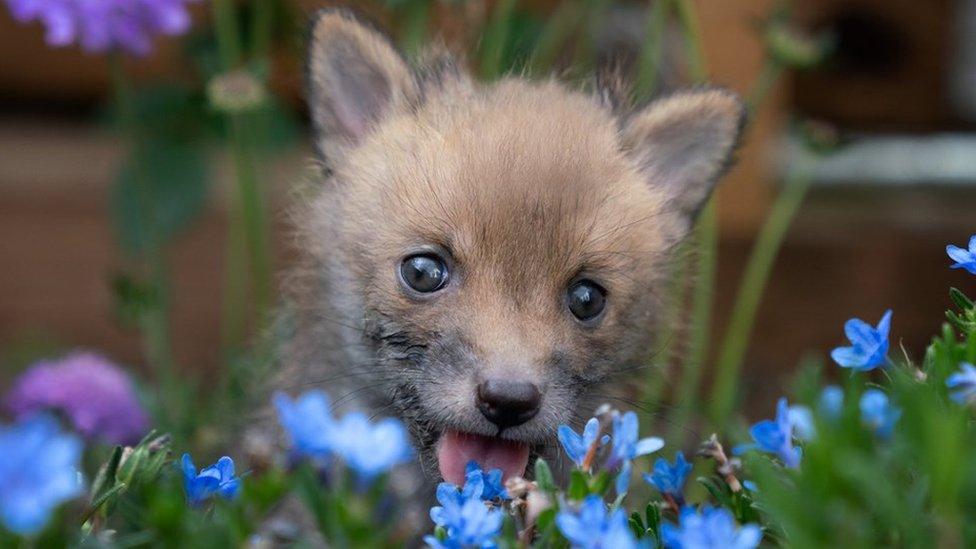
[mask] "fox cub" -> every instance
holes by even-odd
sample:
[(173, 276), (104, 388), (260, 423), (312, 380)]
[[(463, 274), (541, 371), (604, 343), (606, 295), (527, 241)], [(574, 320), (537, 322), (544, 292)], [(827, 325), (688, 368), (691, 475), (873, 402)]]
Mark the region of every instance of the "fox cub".
[(531, 457), (552, 454), (557, 425), (578, 423), (595, 405), (593, 390), (647, 360), (669, 255), (690, 230), (696, 214), (729, 163), (744, 120), (743, 103), (729, 91), (702, 87), (669, 95), (640, 108), (629, 108), (610, 85), (586, 93), (553, 80), (533, 81), (511, 76), (492, 83), (479, 83), (446, 55), (413, 69), (385, 37), (342, 10), (319, 12), (312, 25), (308, 58), (308, 99), (321, 166), (314, 187), (295, 216), (301, 260), (290, 282), (295, 332), (286, 349), (278, 387), (317, 382), (343, 405), (401, 418), (410, 430), (428, 486), (441, 479), (460, 484), (468, 460), (503, 470), (506, 477), (523, 474)]

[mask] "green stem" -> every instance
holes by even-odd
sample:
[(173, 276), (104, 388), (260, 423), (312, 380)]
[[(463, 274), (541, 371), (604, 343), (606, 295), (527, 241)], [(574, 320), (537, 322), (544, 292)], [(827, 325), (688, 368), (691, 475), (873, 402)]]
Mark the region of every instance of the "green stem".
[(696, 412), (702, 374), (707, 357), (717, 264), (718, 231), (715, 201), (710, 199), (703, 210), (698, 222), (695, 241), (698, 249), (698, 258), (695, 285), (695, 292), (692, 297), (691, 324), (687, 354), (683, 363), (681, 383), (678, 390), (676, 413), (672, 423), (671, 441), (680, 447), (687, 432), (686, 424), (691, 415)]
[(656, 90), (658, 85), (657, 80), (663, 58), (664, 44), (664, 35), (669, 13), (669, 7), (668, 0), (655, 0), (652, 5), (648, 19), (646, 37), (639, 56), (637, 75), (635, 81), (635, 91), (638, 99), (645, 99), (652, 96)]
[(713, 388), (711, 414), (713, 422), (718, 426), (726, 425), (735, 404), (739, 375), (763, 292), (781, 244), (792, 222), (810, 187), (811, 179), (808, 166), (800, 166), (791, 174), (772, 206), (770, 213), (761, 229), (751, 253), (740, 285), (716, 366), (716, 376)]
[[(230, 149), (235, 171), (238, 205), (230, 215), (239, 218), (231, 219), (227, 255), (227, 282), (223, 306), (225, 347), (230, 351), (236, 350), (243, 342), (247, 321), (248, 286), (244, 273), (249, 273), (253, 291), (254, 308), (259, 318), (268, 310), (271, 298), (271, 258), (264, 201), (257, 174), (254, 127), (255, 121), (249, 113), (227, 114)], [(218, 48), (223, 70), (232, 72), (243, 60), (243, 48), (235, 5), (232, 0), (213, 0), (212, 7)], [(270, 47), (271, 23), (272, 13), (268, 0), (255, 0), (254, 24), (251, 31), (255, 41), (255, 54), (266, 53)]]
[(676, 337), (679, 333), (678, 327), (681, 321), (686, 297), (688, 264), (686, 245), (682, 244), (680, 248), (675, 254), (668, 277), (668, 287), (661, 317), (664, 321), (660, 323), (654, 347), (655, 353), (652, 359), (663, 372), (653, 367), (645, 389), (644, 401), (648, 407), (653, 408), (658, 405), (664, 392), (667, 376), (675, 349), (677, 345)]
[(705, 82), (708, 76), (707, 62), (703, 50), (703, 41), (699, 23), (693, 6), (689, 0), (671, 0), (674, 4), (675, 11), (682, 29), (688, 56), (689, 69), (693, 81), (697, 84)]
[(768, 58), (763, 66), (750, 94), (747, 100), (747, 107), (751, 115), (763, 103), (778, 81), (783, 71), (782, 65)]
[(270, 52), (273, 31), (274, 15), (274, 4), (273, 0), (251, 0), (250, 4), (252, 20), (250, 29), (251, 33), (251, 40), (252, 54), (254, 58), (259, 59), (265, 58)]
[(420, 51), (427, 36), (429, 22), (430, 2), (427, 0), (413, 0), (406, 7), (400, 44), (402, 49), (407, 55), (414, 56)]
[(142, 137), (133, 90), (125, 72), (121, 55), (114, 52), (109, 58), (109, 64), (118, 117), (124, 133), (127, 137), (133, 162), (134, 175), (139, 191), (140, 210), (145, 217), (142, 231), (144, 239), (141, 259), (154, 299), (141, 313), (140, 324), (144, 342), (146, 358), (162, 387), (164, 407), (172, 412), (172, 389), (175, 382), (170, 346), (168, 308), (169, 304), (168, 277), (163, 246), (161, 242), (152, 182), (145, 169), (141, 154), (146, 145)]
[(518, 0), (498, 0), (484, 33), (480, 66), (481, 76), (487, 80), (492, 80), (500, 77), (503, 69), (502, 63), (511, 28), (511, 17)]
[(577, 31), (582, 20), (583, 10), (578, 9), (577, 3), (571, 1), (561, 3), (542, 31), (534, 47), (531, 55), (526, 65), (528, 74), (532, 76), (539, 76), (551, 70), (570, 36)]

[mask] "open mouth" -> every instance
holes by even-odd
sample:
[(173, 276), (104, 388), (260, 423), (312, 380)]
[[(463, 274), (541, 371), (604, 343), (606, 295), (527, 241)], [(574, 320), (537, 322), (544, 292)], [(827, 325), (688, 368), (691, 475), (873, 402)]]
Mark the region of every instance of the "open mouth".
[(465, 478), (465, 467), (471, 461), (477, 462), (484, 470), (501, 469), (505, 480), (513, 476), (524, 476), (529, 457), (530, 448), (527, 443), (461, 432), (449, 429), (442, 434), (437, 447), (437, 457), (440, 472), (445, 481), (458, 485), (463, 485)]

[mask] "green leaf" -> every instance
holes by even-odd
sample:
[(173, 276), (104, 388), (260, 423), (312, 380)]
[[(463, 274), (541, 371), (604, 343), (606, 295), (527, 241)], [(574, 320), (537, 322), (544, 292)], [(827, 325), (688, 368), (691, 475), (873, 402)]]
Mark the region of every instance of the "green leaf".
[(157, 139), (152, 146), (137, 150), (127, 161), (120, 172), (112, 196), (112, 213), (117, 235), (125, 250), (137, 256), (153, 245), (161, 246), (176, 236), (203, 211), (208, 190), (207, 166), (202, 149), (190, 143)]
[(112, 489), (115, 484), (119, 467), (124, 450), (122, 446), (115, 446), (109, 460), (105, 463), (100, 468), (92, 484), (90, 502), (94, 502), (100, 498), (106, 492)]
[(577, 500), (583, 500), (589, 493), (587, 479), (585, 473), (579, 470), (574, 470), (571, 474), (569, 486), (567, 494), (570, 499)]
[(955, 303), (955, 305), (961, 309), (968, 309), (973, 308), (973, 302), (961, 291), (954, 287), (949, 290), (951, 300)]
[(652, 502), (647, 505), (645, 509), (645, 522), (647, 529), (653, 533), (655, 537), (658, 537), (659, 533), (661, 519), (660, 508)]
[(607, 491), (611, 484), (612, 478), (609, 472), (605, 471), (601, 471), (601, 472), (589, 480), (589, 493), (594, 494), (604, 495)]
[(553, 476), (550, 468), (545, 460), (541, 458), (538, 458), (535, 463), (534, 470), (535, 479), (540, 489), (546, 492), (553, 492), (556, 488)]

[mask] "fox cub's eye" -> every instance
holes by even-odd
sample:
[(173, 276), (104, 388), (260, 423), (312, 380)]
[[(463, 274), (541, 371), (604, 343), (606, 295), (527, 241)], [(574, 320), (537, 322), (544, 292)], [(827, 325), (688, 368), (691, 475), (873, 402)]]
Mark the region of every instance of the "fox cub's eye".
[(581, 280), (571, 285), (568, 290), (568, 306), (573, 315), (582, 321), (588, 321), (597, 317), (604, 309), (606, 302), (606, 293), (604, 289), (593, 281), (587, 280)]
[(400, 276), (403, 283), (413, 290), (422, 293), (429, 293), (437, 291), (445, 286), (449, 276), (447, 267), (444, 261), (435, 255), (425, 254), (408, 256), (400, 265)]

